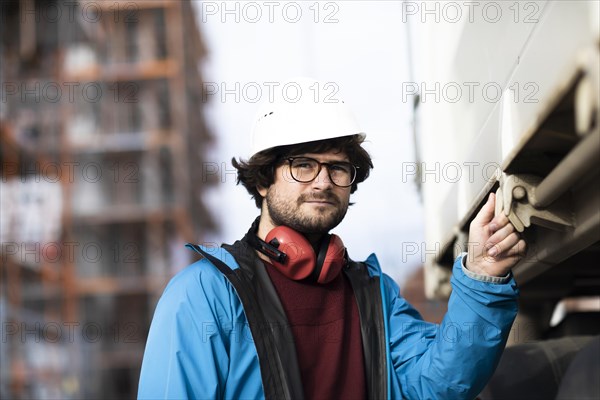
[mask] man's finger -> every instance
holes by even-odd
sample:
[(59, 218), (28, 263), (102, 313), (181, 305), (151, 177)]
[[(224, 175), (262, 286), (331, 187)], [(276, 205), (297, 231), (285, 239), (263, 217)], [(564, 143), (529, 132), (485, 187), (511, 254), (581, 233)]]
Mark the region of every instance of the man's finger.
[(491, 192), (486, 202), (476, 216), (473, 221), (476, 225), (482, 226), (488, 223), (492, 220), (494, 216), (495, 204), (495, 194)]
[(500, 242), (492, 246), (488, 251), (488, 255), (494, 257), (502, 253), (506, 250), (510, 249), (518, 243), (520, 239), (518, 233), (514, 232), (510, 234)]
[(487, 241), (486, 244), (488, 247), (493, 245), (499, 243), (515, 231), (515, 229), (513, 225), (509, 223), (505, 225), (493, 233)]
[(490, 230), (494, 232), (501, 228), (507, 224), (511, 223), (510, 222), (507, 216), (503, 213), (501, 213), (501, 214), (494, 217), (489, 224), (489, 225), (491, 229)]
[(522, 239), (518, 241), (518, 243), (505, 252), (506, 256), (518, 256), (522, 257), (525, 255), (526, 251), (526, 242)]

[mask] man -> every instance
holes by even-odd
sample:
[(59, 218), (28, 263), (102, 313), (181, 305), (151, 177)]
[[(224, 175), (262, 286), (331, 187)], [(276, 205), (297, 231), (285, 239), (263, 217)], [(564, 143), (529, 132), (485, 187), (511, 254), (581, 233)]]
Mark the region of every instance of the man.
[(428, 323), (400, 296), (397, 284), (382, 272), (374, 254), (364, 262), (351, 261), (340, 237), (328, 233), (343, 220), (357, 185), (367, 178), (373, 163), (361, 145), (365, 139), (344, 102), (329, 102), (317, 95), (319, 82), (303, 79), (295, 82), (301, 95), (291, 102), (289, 97), (267, 104), (259, 114), (253, 130), (253, 151), (249, 161), (232, 161), (238, 172), (238, 180), (249, 192), (262, 212), (243, 239), (217, 249), (189, 245), (204, 257), (175, 276), (160, 299), (151, 327), (142, 366), (139, 398), (175, 398), (374, 399), (392, 398), (425, 399), (475, 398), (491, 375), (503, 349), (517, 309), (517, 288), (510, 271), (525, 247), (504, 215), (495, 217), (493, 193), (470, 226), (471, 253), (456, 259), (452, 279), (453, 291), (444, 321), (440, 326)]

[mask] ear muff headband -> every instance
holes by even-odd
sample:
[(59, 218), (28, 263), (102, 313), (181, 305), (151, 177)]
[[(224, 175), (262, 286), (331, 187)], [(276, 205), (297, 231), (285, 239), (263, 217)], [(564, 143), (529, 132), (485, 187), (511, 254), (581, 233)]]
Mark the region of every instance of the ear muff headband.
[(325, 249), (326, 251), (322, 266), (317, 281), (322, 283), (326, 283), (336, 278), (347, 263), (348, 258), (346, 249), (340, 237), (332, 233), (329, 238), (329, 243)]
[(331, 239), (331, 235), (327, 235), (327, 236), (323, 238), (319, 247), (319, 251), (316, 258), (316, 262), (312, 272), (310, 276), (313, 281), (318, 281), (324, 266), (327, 253), (327, 249), (330, 243)]

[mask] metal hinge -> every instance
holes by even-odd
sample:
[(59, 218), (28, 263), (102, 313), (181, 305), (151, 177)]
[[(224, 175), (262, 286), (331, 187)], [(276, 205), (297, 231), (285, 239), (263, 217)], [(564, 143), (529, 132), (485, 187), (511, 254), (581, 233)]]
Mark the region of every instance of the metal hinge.
[(541, 178), (533, 175), (522, 174), (508, 175), (503, 173), (499, 181), (500, 185), (496, 195), (496, 203), (495, 214), (498, 215), (502, 212), (505, 214), (518, 232), (523, 232), (525, 229), (533, 224), (556, 230), (563, 230), (574, 225), (573, 217), (570, 206), (566, 198), (559, 199), (548, 206), (543, 208), (537, 208), (532, 205), (537, 203), (536, 198), (536, 189), (542, 180)]

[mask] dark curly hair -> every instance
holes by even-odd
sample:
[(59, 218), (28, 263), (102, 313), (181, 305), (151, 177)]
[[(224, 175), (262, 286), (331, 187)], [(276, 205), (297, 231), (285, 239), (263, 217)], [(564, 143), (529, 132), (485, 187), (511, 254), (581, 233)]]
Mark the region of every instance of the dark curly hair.
[(307, 153), (324, 153), (329, 151), (344, 152), (348, 157), (350, 162), (358, 167), (356, 179), (351, 187), (351, 193), (356, 192), (358, 183), (367, 179), (373, 166), (371, 158), (367, 151), (361, 145), (364, 140), (358, 135), (350, 135), (341, 137), (278, 147), (265, 150), (254, 155), (247, 161), (232, 159), (232, 164), (237, 170), (237, 184), (242, 184), (254, 199), (257, 207), (261, 208), (263, 197), (258, 193), (257, 186), (268, 188), (274, 181), (275, 168), (287, 157)]

